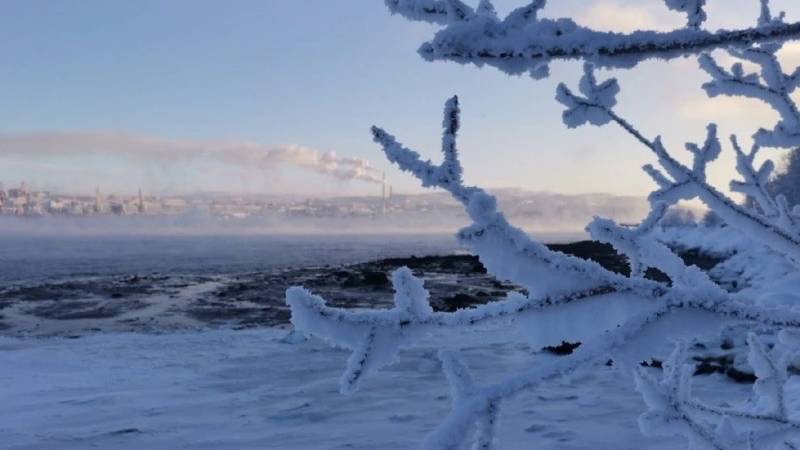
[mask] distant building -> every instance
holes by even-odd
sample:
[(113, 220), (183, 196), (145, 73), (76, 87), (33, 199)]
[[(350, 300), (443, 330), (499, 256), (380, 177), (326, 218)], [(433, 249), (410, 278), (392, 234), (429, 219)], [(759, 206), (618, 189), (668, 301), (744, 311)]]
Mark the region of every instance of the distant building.
[(13, 188), (8, 190), (8, 197), (11, 199), (24, 198), (26, 195), (25, 191), (15, 188)]
[(96, 214), (102, 214), (105, 210), (105, 202), (100, 193), (99, 186), (96, 190), (93, 208), (93, 212)]
[(126, 212), (124, 205), (120, 203), (112, 203), (110, 206), (110, 210), (112, 214), (119, 215), (124, 215)]
[(138, 195), (137, 212), (140, 214), (145, 214), (146, 212), (146, 207), (141, 188), (138, 191)]

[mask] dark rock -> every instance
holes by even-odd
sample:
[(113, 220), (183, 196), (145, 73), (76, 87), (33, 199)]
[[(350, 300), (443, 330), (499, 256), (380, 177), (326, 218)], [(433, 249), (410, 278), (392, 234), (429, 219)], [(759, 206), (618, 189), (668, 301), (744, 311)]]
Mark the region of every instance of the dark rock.
[(752, 383), (756, 381), (756, 376), (751, 372), (742, 371), (734, 366), (734, 355), (729, 353), (721, 355), (711, 355), (695, 356), (692, 359), (698, 362), (695, 369), (694, 375), (707, 375), (715, 373), (723, 374), (735, 381), (739, 383)]
[(691, 359), (701, 363), (706, 363), (719, 365), (724, 366), (731, 366), (734, 362), (734, 354), (724, 354), (722, 355), (711, 355), (695, 356)]
[(643, 367), (659, 368), (659, 369), (663, 368), (663, 362), (660, 360), (653, 358), (652, 358), (648, 361), (643, 361), (639, 364)]
[(691, 249), (678, 251), (678, 254), (687, 265), (694, 265), (703, 270), (706, 271), (710, 270), (725, 259), (724, 257), (703, 252), (701, 249), (695, 248)]
[(729, 350), (733, 349), (734, 345), (734, 344), (733, 340), (729, 338), (724, 338), (726, 339), (723, 339), (720, 345), (720, 348), (724, 350)]
[(626, 275), (630, 275), (630, 269), (628, 265), (627, 260), (623, 255), (618, 254), (610, 244), (587, 240), (572, 243), (562, 244), (553, 244), (547, 245), (550, 250), (561, 252), (570, 255), (585, 259), (593, 260), (608, 270)]
[(693, 375), (697, 376), (698, 375), (709, 375), (715, 373), (722, 373), (724, 374), (726, 370), (723, 366), (716, 364), (705, 362), (696, 365), (695, 371), (694, 371)]
[[(630, 267), (626, 257), (616, 252), (611, 245), (594, 241), (580, 241), (575, 243), (561, 244), (549, 244), (548, 248), (560, 252), (596, 262), (608, 270), (628, 276), (630, 275)], [(676, 249), (676, 253), (683, 259), (686, 264), (695, 265), (704, 270), (709, 270), (724, 259), (724, 257), (704, 253), (699, 249)], [(645, 272), (645, 278), (660, 282), (671, 283), (669, 277), (658, 269), (648, 268)]]
[(396, 268), (405, 266), (411, 269), (421, 269), (432, 271), (448, 273), (475, 274), (487, 274), (486, 269), (475, 255), (445, 255), (443, 256), (433, 256), (402, 258), (388, 258), (375, 262), (375, 264), (388, 270), (392, 270)]
[(476, 305), (486, 303), (475, 296), (465, 293), (457, 293), (457, 294), (447, 297), (442, 298), (434, 305), (436, 310), (451, 312), (461, 309), (467, 308)]
[(109, 433), (109, 435), (118, 435), (133, 434), (142, 433), (141, 429), (135, 428), (126, 428), (124, 429), (116, 430)]
[(572, 354), (574, 350), (582, 344), (579, 342), (573, 343), (562, 341), (561, 345), (555, 346), (548, 346), (543, 348), (542, 350), (556, 355), (567, 355)]
[(390, 280), (385, 272), (373, 271), (366, 271), (362, 273), (362, 281), (364, 285), (376, 288), (384, 288), (390, 286)]
[(730, 367), (724, 372), (728, 377), (739, 383), (746, 383), (750, 384), (754, 383), (757, 379), (754, 373), (744, 372), (739, 370), (734, 367)]

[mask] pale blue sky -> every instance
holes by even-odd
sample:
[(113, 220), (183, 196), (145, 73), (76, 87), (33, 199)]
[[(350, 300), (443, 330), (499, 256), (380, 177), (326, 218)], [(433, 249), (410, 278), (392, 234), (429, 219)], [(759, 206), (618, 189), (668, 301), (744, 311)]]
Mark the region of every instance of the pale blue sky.
[[(381, 0), (162, 0), (108, 1), (2, 0), (0, 10), (0, 133), (81, 132), (119, 132), (164, 140), (243, 141), (268, 145), (295, 144), (367, 159), (386, 172), (398, 191), (418, 191), (416, 181), (388, 166), (367, 132), (370, 125), (379, 124), (428, 157), (437, 158), (442, 102), (453, 93), (461, 96), (464, 122), (461, 143), (467, 181), (491, 187), (510, 186), (571, 193), (594, 192), (645, 195), (652, 186), (638, 168), (653, 159), (618, 130), (592, 127), (569, 132), (560, 122), (561, 109), (553, 98), (556, 83), (562, 80), (574, 85), (579, 75), (578, 63), (555, 64), (549, 80), (536, 81), (523, 77), (510, 78), (493, 69), (425, 62), (416, 55), (416, 50), (437, 28), (389, 15)], [(200, 160), (168, 164), (162, 160), (144, 163), (110, 155), (90, 158), (5, 155), (0, 147), (0, 181), (13, 185), (24, 179), (35, 187), (86, 192), (98, 184), (107, 191), (132, 191), (140, 185), (147, 191), (219, 190), (340, 194), (374, 192), (376, 187), (360, 182), (345, 182), (290, 167), (261, 171)], [(679, 150), (686, 139), (701, 139), (707, 120), (719, 121), (724, 135), (736, 131), (748, 137), (759, 124), (769, 124), (774, 115), (758, 104), (706, 100), (699, 86), (706, 78), (691, 61), (645, 63), (633, 71), (617, 73), (621, 81), (620, 112), (634, 119), (647, 135), (664, 134), (668, 144)], [(607, 28), (668, 28), (682, 23), (682, 16), (667, 11), (661, 0), (553, 0), (548, 16), (570, 15), (579, 22)], [(757, 14), (757, 0), (710, 0), (712, 26), (748, 26)], [(725, 184), (732, 171), (732, 159), (726, 156), (715, 169), (716, 181)], [(524, 1), (497, 0), (501, 13)], [(786, 57), (799, 61), (794, 46)], [(788, 16), (797, 17), (796, 5)]]

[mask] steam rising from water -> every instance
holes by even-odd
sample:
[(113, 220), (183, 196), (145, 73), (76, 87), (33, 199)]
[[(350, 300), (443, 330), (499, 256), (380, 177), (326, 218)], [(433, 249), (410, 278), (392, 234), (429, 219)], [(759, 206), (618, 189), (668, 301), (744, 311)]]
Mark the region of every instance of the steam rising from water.
[(361, 158), (339, 156), (335, 152), (325, 151), (294, 145), (271, 146), (253, 143), (230, 141), (203, 141), (171, 140), (120, 133), (90, 132), (46, 132), (42, 133), (26, 133), (0, 134), (0, 155), (44, 158), (49, 157), (73, 157), (112, 156), (145, 162), (173, 163), (197, 159), (220, 162), (243, 167), (257, 167), (268, 170), (281, 165), (292, 165), (345, 180), (359, 180), (379, 184), (383, 182), (380, 172), (367, 161)]

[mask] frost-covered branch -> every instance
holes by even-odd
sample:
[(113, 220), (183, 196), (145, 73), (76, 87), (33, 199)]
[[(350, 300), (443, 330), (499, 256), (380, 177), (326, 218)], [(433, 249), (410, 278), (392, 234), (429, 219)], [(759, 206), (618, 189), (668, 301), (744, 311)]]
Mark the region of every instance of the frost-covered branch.
[(742, 177), (743, 181), (733, 180), (730, 184), (730, 190), (741, 193), (755, 200), (764, 215), (768, 217), (777, 217), (779, 208), (776, 202), (767, 190), (766, 185), (774, 169), (774, 164), (769, 160), (765, 161), (757, 171), (755, 168), (755, 160), (760, 148), (758, 145), (753, 145), (749, 153), (745, 153), (739, 144), (735, 135), (731, 135), (731, 142), (737, 157), (737, 163), (736, 167), (738, 172)]
[(681, 200), (698, 198), (730, 225), (737, 228), (780, 253), (784, 254), (796, 263), (800, 261), (800, 233), (740, 205), (717, 190), (706, 181), (706, 165), (718, 157), (720, 148), (714, 124), (709, 125), (706, 140), (702, 148), (694, 144), (687, 144), (687, 149), (694, 155), (694, 164), (690, 169), (671, 156), (664, 146), (659, 136), (652, 140), (647, 138), (626, 120), (616, 114), (612, 109), (616, 102), (615, 97), (618, 90), (617, 82), (613, 79), (597, 84), (592, 65), (586, 64), (580, 84), (580, 95), (574, 93), (562, 83), (558, 87), (556, 99), (567, 107), (562, 116), (567, 127), (575, 127), (588, 123), (601, 126), (613, 121), (655, 154), (664, 172), (648, 165), (644, 169), (661, 188), (650, 195), (651, 203), (661, 203), (674, 204)]
[(455, 144), (455, 140), (459, 125), (458, 97), (454, 97), (445, 104), (442, 145), (443, 161), (439, 166), (428, 160), (423, 160), (418, 153), (405, 147), (390, 134), (376, 126), (372, 128), (373, 139), (380, 145), (389, 160), (418, 178), (423, 186), (441, 188), (448, 192), (464, 206), (473, 224), (459, 231), (458, 236), (460, 243), (473, 250), (490, 273), (501, 279), (515, 282), (524, 287), (533, 295), (545, 295), (574, 292), (606, 286), (622, 289), (652, 289), (652, 285), (639, 280), (632, 280), (604, 269), (597, 263), (550, 250), (544, 245), (532, 239), (522, 230), (511, 225), (497, 209), (496, 199), (480, 188), (464, 185), (461, 176), (462, 171)]
[[(509, 377), (497, 383), (477, 388), (470, 376), (469, 389), (460, 388), (465, 384), (451, 374), (446, 375), (450, 382), (454, 406), (450, 413), (425, 441), (425, 448), (432, 450), (461, 448), (468, 435), (469, 427), (481, 423), (492, 405), (496, 405), (522, 391), (531, 389), (546, 381), (566, 375), (583, 366), (598, 361), (605, 361), (610, 356), (615, 358), (633, 354), (632, 360), (640, 360), (649, 349), (636, 341), (651, 329), (659, 326), (681, 336), (681, 328), (678, 324), (686, 320), (686, 316), (675, 316), (671, 305), (679, 305), (675, 302), (668, 302), (667, 306), (629, 317), (623, 325), (603, 331), (583, 345), (572, 355), (546, 364), (537, 364), (526, 371)], [(692, 431), (702, 435), (707, 432), (684, 411), (699, 403), (691, 399), (688, 385), (673, 385), (678, 379), (686, 383), (689, 373), (681, 367), (668, 362), (664, 373), (669, 382), (664, 385), (668, 394), (678, 402), (692, 401), (691, 405), (680, 404), (679, 417)], [(462, 363), (456, 373), (463, 373), (466, 369)], [(445, 373), (454, 370), (445, 364)], [(737, 447), (718, 447), (724, 449)], [(669, 318), (676, 319), (669, 323)], [(663, 326), (666, 320), (669, 325)], [(674, 371), (669, 367), (677, 367)], [(795, 426), (786, 422), (791, 427)]]
[[(456, 352), (441, 351), (439, 356), (445, 376), (450, 386), (453, 411), (464, 411), (466, 403), (470, 402), (475, 395), (477, 388), (466, 365)], [(497, 421), (499, 415), (500, 399), (487, 399), (481, 409), (475, 412), (477, 424), (474, 441), (473, 450), (487, 450), (491, 449), (494, 441)], [(425, 445), (429, 448), (446, 448), (455, 436), (467, 436), (469, 424), (461, 421), (457, 432), (450, 430), (448, 434), (444, 436), (431, 435)]]
[(611, 220), (596, 217), (586, 228), (594, 239), (598, 241), (611, 244), (617, 251), (627, 256), (631, 267), (631, 275), (637, 277), (643, 277), (646, 268), (653, 267), (661, 270), (668, 275), (675, 285), (687, 288), (695, 288), (721, 292), (720, 288), (701, 270), (695, 266), (687, 267), (681, 258), (664, 244), (656, 240), (651, 234), (652, 229), (663, 216), (667, 208), (666, 203), (657, 203), (653, 208), (650, 215), (645, 219), (641, 225), (635, 228), (620, 226)]
[[(654, 153), (660, 167), (643, 167), (660, 188), (650, 195), (651, 213), (637, 226), (623, 226), (599, 217), (586, 227), (594, 239), (609, 243), (630, 260), (631, 276), (614, 273), (596, 263), (551, 250), (506, 220), (493, 196), (479, 187), (465, 185), (457, 145), (461, 117), (457, 96), (445, 102), (440, 164), (424, 158), (381, 128), (372, 127), (372, 135), (390, 161), (416, 177), (424, 187), (444, 189), (463, 205), (472, 223), (458, 232), (458, 241), (475, 253), (491, 275), (526, 288), (528, 295), (513, 292), (494, 302), (452, 312), (433, 312), (422, 282), (404, 267), (392, 273), (396, 304), (390, 309), (354, 311), (327, 306), (323, 299), (300, 287), (289, 288), (286, 295), (296, 330), (351, 350), (339, 388), (345, 393), (355, 392), (364, 378), (391, 363), (400, 351), (452, 330), (481, 332), (481, 342), (523, 342), (536, 349), (566, 341), (583, 343), (571, 356), (543, 361), (489, 384), (478, 384), (457, 352), (459, 344), (436, 340), (444, 374), (451, 388), (452, 410), (424, 442), (427, 449), (459, 449), (471, 438), (474, 449), (489, 450), (498, 439), (496, 428), (503, 401), (525, 390), (611, 356), (615, 366), (627, 368), (650, 356), (655, 341), (690, 338), (725, 325), (747, 323), (769, 331), (779, 330), (780, 347), (770, 349), (754, 336), (748, 337), (749, 361), (757, 377), (751, 404), (744, 408), (710, 406), (692, 397), (685, 343), (677, 346), (659, 378), (640, 368), (635, 376), (649, 410), (640, 421), (645, 433), (686, 436), (692, 448), (795, 448), (800, 431), (796, 409), (786, 398), (789, 361), (800, 357), (800, 309), (766, 307), (743, 291), (734, 295), (719, 287), (706, 272), (687, 264), (652, 233), (672, 204), (697, 197), (731, 226), (800, 267), (800, 214), (781, 196), (772, 197), (765, 186), (774, 166), (769, 162), (755, 168), (759, 147), (800, 145), (800, 113), (790, 95), (800, 86), (800, 70), (785, 74), (775, 55), (783, 41), (800, 38), (800, 23), (788, 23), (771, 13), (767, 0), (763, 0), (756, 28), (712, 32), (700, 28), (706, 19), (705, 0), (664, 0), (666, 7), (687, 14), (687, 27), (669, 32), (640, 31), (629, 34), (597, 32), (569, 20), (540, 18), (546, 0), (534, 0), (500, 20), (490, 0), (481, 0), (475, 8), (459, 0), (385, 0), (391, 12), (444, 26), (420, 51), (425, 58), (493, 65), (507, 72), (546, 76), (549, 60), (574, 59), (586, 61), (577, 94), (561, 83), (556, 97), (566, 108), (562, 116), (567, 127), (615, 123)], [(774, 131), (759, 130), (750, 153), (743, 151), (735, 137), (731, 138), (740, 178), (729, 187), (752, 198), (759, 207), (743, 207), (708, 183), (707, 168), (722, 152), (715, 124), (709, 124), (703, 144), (685, 144), (693, 163), (685, 166), (668, 151), (659, 137), (650, 139), (614, 111), (620, 87), (615, 79), (597, 82), (594, 66), (631, 67), (643, 60), (700, 54), (719, 47), (762, 68), (759, 74), (746, 74), (741, 63), (726, 70), (705, 54), (700, 65), (713, 79), (703, 86), (709, 95), (745, 96), (766, 102), (782, 116)], [(672, 283), (660, 283), (643, 277), (649, 267), (665, 272)]]
[[(448, 415), (426, 439), (423, 447), (428, 450), (460, 449), (468, 437), (470, 428), (476, 424), (480, 425), (493, 410), (492, 405), (497, 405), (505, 399), (513, 397), (521, 391), (532, 389), (544, 382), (566, 375), (585, 365), (607, 357), (614, 350), (622, 347), (649, 325), (659, 320), (663, 315), (664, 311), (654, 311), (631, 318), (625, 324), (608, 331), (592, 341), (582, 346), (570, 356), (545, 364), (538, 364), (521, 373), (513, 375), (500, 382), (478, 388), (472, 382), (469, 390), (462, 390), (453, 386), (454, 377), (450, 373), (446, 376), (451, 383), (451, 392), (453, 396), (453, 407)], [(442, 368), (447, 373), (453, 371), (452, 366), (446, 362)], [(457, 372), (464, 371), (463, 362)]]
[[(700, 56), (700, 65), (713, 79), (702, 86), (711, 98), (720, 95), (749, 97), (764, 102), (775, 110), (782, 117), (773, 130), (759, 129), (753, 136), (754, 145), (748, 155), (743, 151), (733, 135), (731, 140), (737, 155), (737, 170), (744, 180), (731, 182), (731, 189), (749, 196), (756, 202), (766, 220), (794, 235), (800, 235), (799, 218), (784, 196), (774, 196), (765, 188), (775, 165), (768, 160), (755, 170), (755, 159), (762, 146), (793, 148), (800, 145), (800, 111), (790, 95), (800, 86), (800, 68), (796, 68), (791, 74), (785, 73), (777, 55), (783, 44), (779, 42), (728, 50), (732, 56), (752, 63), (760, 67), (760, 74), (752, 73), (746, 74), (741, 63), (734, 63), (729, 72), (717, 64), (713, 58), (706, 54)], [(781, 23), (783, 17), (773, 18), (767, 0), (762, 0), (762, 13), (758, 23)]]
[(551, 19), (539, 17), (539, 11), (545, 7), (545, 0), (534, 0), (510, 13), (503, 19), (498, 18), (490, 1), (482, 0), (476, 9), (459, 0), (385, 0), (390, 11), (412, 20), (431, 22), (443, 26), (430, 41), (420, 47), (419, 54), (428, 61), (443, 60), (493, 66), (509, 74), (529, 73), (537, 78), (548, 75), (547, 63), (553, 60), (583, 60), (600, 66), (629, 68), (646, 59), (655, 58), (666, 59), (692, 55), (719, 48), (739, 47), (744, 48), (756, 43), (800, 38), (800, 23), (784, 23), (778, 20), (761, 21), (756, 27), (733, 30), (706, 31), (700, 28), (705, 16), (703, 0), (666, 0), (667, 7), (687, 14), (687, 27), (667, 32), (637, 31), (630, 33), (602, 32), (580, 25), (568, 18)]
[[(342, 393), (353, 392), (363, 377), (392, 362), (401, 348), (410, 348), (437, 329), (481, 327), (509, 320), (526, 328), (526, 340), (533, 345), (543, 346), (568, 338), (587, 342), (607, 342), (597, 354), (607, 355), (610, 347), (603, 334), (614, 333), (630, 337), (624, 330), (641, 329), (667, 315), (683, 310), (709, 313), (727, 320), (752, 321), (774, 327), (800, 327), (800, 314), (765, 311), (732, 299), (695, 267), (686, 267), (668, 248), (653, 240), (649, 233), (663, 215), (666, 203), (657, 203), (651, 215), (638, 228), (626, 228), (598, 219), (589, 227), (595, 236), (610, 243), (630, 256), (638, 276), (642, 267), (658, 267), (667, 271), (674, 283), (672, 288), (636, 276), (629, 278), (606, 271), (593, 263), (551, 251), (509, 224), (496, 209), (496, 200), (480, 188), (464, 186), (455, 140), (460, 125), (457, 97), (446, 102), (442, 142), (443, 162), (437, 165), (406, 148), (381, 129), (373, 128), (373, 135), (391, 161), (418, 177), (423, 185), (444, 188), (464, 205), (474, 223), (458, 234), (463, 243), (472, 247), (492, 272), (530, 288), (531, 295), (510, 294), (507, 299), (452, 313), (432, 312), (423, 284), (406, 268), (394, 272), (392, 279), (396, 292), (394, 309), (357, 312), (327, 307), (324, 300), (299, 287), (287, 290), (287, 301), (292, 309), (292, 321), (298, 331), (327, 339), (332, 343), (352, 350), (341, 384)], [(468, 429), (476, 425), (476, 448), (489, 448), (494, 439), (494, 431), (501, 400), (552, 377), (562, 375), (593, 358), (591, 352), (563, 363), (542, 367), (478, 390), (466, 378), (466, 368), (451, 357), (445, 357), (448, 377), (454, 385), (454, 411), (428, 439), (428, 448), (455, 448), (464, 440)], [(713, 126), (703, 146), (687, 145), (696, 158), (692, 169), (683, 166), (669, 156), (658, 141), (649, 141), (611, 111), (617, 87), (615, 81), (598, 84), (589, 68), (580, 86), (585, 97), (578, 97), (562, 86), (558, 98), (571, 108), (564, 116), (571, 124), (617, 122), (654, 148), (670, 177), (705, 187), (705, 164), (719, 155), (719, 146)], [(689, 430), (712, 444), (716, 438), (695, 421), (682, 418)], [(548, 324), (556, 314), (559, 318), (558, 334), (551, 333)], [(620, 337), (609, 340), (614, 345), (631, 344)], [(502, 258), (513, 258), (511, 265)]]
[[(649, 217), (637, 228), (622, 227), (598, 218), (588, 227), (595, 237), (613, 244), (630, 258), (635, 269), (631, 278), (608, 271), (595, 263), (552, 251), (508, 223), (496, 207), (496, 200), (480, 188), (464, 185), (455, 138), (460, 127), (458, 99), (454, 97), (445, 104), (442, 144), (443, 162), (437, 165), (402, 145), (391, 134), (373, 126), (373, 138), (381, 145), (389, 160), (416, 176), (424, 186), (443, 188), (463, 204), (474, 223), (459, 232), (459, 241), (472, 248), (491, 273), (529, 288), (529, 296), (511, 292), (504, 300), (453, 312), (433, 312), (421, 281), (403, 267), (391, 275), (395, 291), (395, 308), (384, 310), (352, 311), (328, 307), (323, 299), (300, 287), (286, 291), (295, 329), (352, 350), (341, 383), (342, 393), (354, 392), (364, 376), (377, 371), (393, 361), (401, 349), (413, 347), (438, 330), (453, 329), (487, 330), (502, 325), (505, 332), (499, 339), (509, 341), (508, 324), (514, 325), (523, 341), (536, 348), (560, 343), (563, 339), (588, 343), (577, 356), (515, 375), (487, 387), (475, 388), (465, 366), (454, 355), (443, 356), (445, 371), (452, 384), (454, 410), (428, 438), (427, 447), (435, 449), (458, 448), (474, 425), (476, 448), (490, 448), (502, 400), (553, 377), (560, 376), (618, 347), (636, 347), (635, 335), (673, 316), (681, 318), (671, 327), (661, 327), (678, 332), (698, 318), (704, 328), (712, 321), (754, 322), (769, 327), (800, 328), (800, 312), (770, 311), (732, 298), (695, 267), (688, 267), (663, 244), (654, 240), (650, 233), (666, 209), (667, 202), (656, 203)], [(655, 149), (670, 177), (704, 187), (706, 163), (716, 158), (720, 151), (714, 127), (710, 127), (704, 145), (686, 145), (696, 158), (692, 169), (683, 166), (669, 156), (657, 140), (650, 142), (611, 111), (618, 86), (613, 80), (598, 84), (589, 68), (580, 86), (585, 98), (573, 94), (562, 85), (558, 98), (571, 108), (564, 116), (571, 124), (617, 122)], [(672, 287), (640, 277), (644, 267), (657, 267), (666, 271), (673, 281)], [(666, 183), (677, 183), (661, 174)], [(694, 429), (700, 425), (687, 422)]]
[(757, 380), (753, 388), (753, 398), (749, 405), (739, 409), (710, 406), (692, 397), (691, 392), (691, 375), (693, 368), (686, 364), (686, 344), (680, 341), (669, 359), (665, 363), (662, 377), (658, 379), (649, 374), (647, 368), (639, 368), (636, 373), (637, 389), (642, 393), (649, 410), (640, 417), (640, 425), (644, 433), (651, 436), (683, 436), (689, 441), (690, 449), (708, 448), (724, 450), (743, 448), (778, 449), (793, 448), (792, 440), (800, 437), (800, 422), (788, 414), (785, 397), (787, 362), (779, 346), (770, 351), (758, 337), (750, 333), (748, 338), (749, 352), (748, 361), (755, 371)]
[(686, 353), (686, 343), (680, 342), (676, 347), (670, 357), (663, 365), (663, 374), (661, 380), (651, 377), (643, 367), (635, 372), (637, 389), (641, 394), (650, 411), (642, 415), (639, 420), (640, 427), (645, 435), (652, 436), (684, 435), (690, 442), (690, 448), (698, 448), (709, 447), (716, 450), (725, 450), (730, 448), (725, 441), (731, 440), (731, 436), (722, 436), (702, 424), (689, 414), (685, 405), (691, 397), (691, 381), (692, 368), (684, 364)]
[(395, 291), (395, 306), (392, 310), (373, 311), (362, 313), (356, 313), (328, 308), (323, 299), (299, 287), (289, 288), (286, 293), (286, 300), (292, 311), (292, 323), (297, 331), (324, 338), (336, 345), (351, 349), (353, 352), (347, 362), (347, 366), (340, 383), (341, 393), (353, 393), (365, 375), (378, 370), (393, 361), (400, 348), (410, 346), (418, 336), (405, 334), (402, 327), (407, 324), (420, 322), (428, 319), (433, 313), (428, 301), (428, 293), (424, 288), (421, 280), (413, 276), (409, 269), (403, 268), (393, 272), (392, 281)]
[(712, 77), (712, 81), (703, 84), (703, 88), (711, 98), (721, 95), (740, 96), (755, 99), (766, 103), (780, 115), (781, 120), (773, 130), (760, 129), (754, 136), (755, 141), (759, 146), (791, 148), (800, 145), (800, 112), (790, 96), (798, 87), (798, 79), (797, 72), (791, 76), (784, 74), (775, 52), (781, 47), (775, 44), (752, 47), (739, 50), (728, 50), (734, 56), (761, 66), (761, 76), (754, 73), (746, 73), (741, 63), (735, 63), (728, 72), (709, 55), (705, 54), (699, 57), (700, 67)]
[[(292, 321), (297, 331), (323, 338), (335, 345), (353, 350), (348, 360), (341, 384), (342, 393), (353, 392), (364, 375), (377, 371), (394, 360), (400, 349), (415, 346), (439, 329), (486, 330), (492, 325), (503, 330), (502, 343), (512, 339), (507, 325), (518, 327), (522, 340), (535, 347), (551, 345), (563, 339), (576, 339), (586, 343), (575, 356), (549, 365), (532, 367), (529, 371), (511, 376), (497, 383), (481, 388), (476, 388), (467, 369), (452, 352), (444, 352), (442, 357), (444, 369), (451, 386), (454, 410), (427, 439), (427, 449), (457, 448), (465, 439), (471, 426), (476, 425), (476, 448), (489, 448), (494, 439), (494, 430), (501, 401), (554, 377), (560, 376), (601, 357), (618, 356), (623, 359), (626, 352), (633, 352), (627, 359), (642, 360), (650, 350), (649, 345), (637, 345), (636, 336), (662, 321), (662, 329), (672, 333), (694, 332), (713, 323), (711, 319), (754, 322), (767, 326), (800, 329), (800, 312), (764, 311), (721, 294), (707, 296), (702, 290), (673, 288), (654, 298), (601, 291), (535, 300), (514, 293), (505, 300), (453, 312), (432, 312), (421, 280), (414, 277), (408, 269), (400, 268), (392, 276), (396, 291), (394, 308), (386, 310), (354, 311), (328, 307), (322, 299), (301, 288), (292, 288), (287, 291), (287, 302), (292, 308)], [(769, 375), (764, 375), (765, 391), (770, 388)], [(675, 320), (664, 324), (673, 315)], [(562, 321), (553, 323), (556, 316)]]
[(665, 0), (667, 7), (672, 10), (687, 13), (687, 27), (692, 28), (699, 28), (707, 18), (705, 11), (705, 6), (706, 0)]

